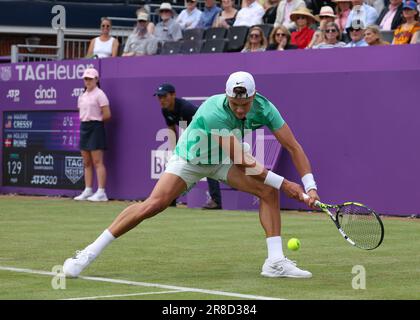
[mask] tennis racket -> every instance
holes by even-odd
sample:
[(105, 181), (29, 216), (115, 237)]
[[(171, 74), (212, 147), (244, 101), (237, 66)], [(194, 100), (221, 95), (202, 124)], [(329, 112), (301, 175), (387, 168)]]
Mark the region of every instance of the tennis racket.
[[(349, 202), (339, 205), (324, 204), (316, 200), (315, 205), (323, 211), (328, 214), (342, 236), (352, 245), (364, 250), (372, 250), (378, 247), (382, 243), (384, 236), (384, 227), (379, 215), (369, 208), (362, 204), (355, 202)], [(309, 199), (308, 194), (303, 194), (304, 199)]]

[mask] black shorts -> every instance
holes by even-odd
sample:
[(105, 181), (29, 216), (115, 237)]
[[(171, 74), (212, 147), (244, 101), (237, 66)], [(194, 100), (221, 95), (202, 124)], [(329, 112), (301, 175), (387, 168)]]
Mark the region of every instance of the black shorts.
[(106, 137), (105, 133), (104, 122), (100, 121), (88, 121), (86, 122), (81, 122), (80, 129), (80, 149), (85, 151), (102, 150), (107, 150), (106, 141)]

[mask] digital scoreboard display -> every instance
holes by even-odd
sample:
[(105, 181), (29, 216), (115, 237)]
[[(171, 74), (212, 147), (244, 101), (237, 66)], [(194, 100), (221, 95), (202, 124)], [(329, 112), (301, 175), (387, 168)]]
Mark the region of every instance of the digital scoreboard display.
[(77, 111), (5, 111), (3, 115), (3, 186), (13, 186), (37, 188), (70, 189), (84, 189), (84, 173), (83, 162), (79, 148), (80, 126), (79, 115)]

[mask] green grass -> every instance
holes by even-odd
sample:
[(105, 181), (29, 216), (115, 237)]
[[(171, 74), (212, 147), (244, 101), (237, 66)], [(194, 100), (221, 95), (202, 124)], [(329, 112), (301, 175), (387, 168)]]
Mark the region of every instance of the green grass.
[[(92, 265), (84, 271), (83, 276), (100, 277), (211, 290), (289, 299), (420, 299), (420, 221), (415, 219), (384, 218), (385, 236), (383, 244), (377, 250), (365, 251), (352, 247), (342, 238), (327, 217), (319, 213), (283, 212), (282, 217), (284, 245), (290, 237), (300, 238), (302, 246), (298, 252), (286, 252), (289, 258), (297, 261), (299, 266), (312, 272), (313, 279), (268, 279), (260, 276), (261, 267), (266, 257), (266, 246), (263, 232), (256, 212), (221, 211), (207, 211), (178, 208), (171, 208), (152, 219), (146, 221), (110, 245)], [(59, 265), (77, 249), (82, 249), (96, 238), (129, 203), (125, 202), (93, 203), (80, 203), (67, 199), (0, 196), (0, 266), (50, 271), (54, 265)], [(163, 288), (135, 286), (78, 279), (66, 279), (66, 290), (54, 290), (51, 285), (52, 276), (21, 273), (0, 270), (0, 299), (58, 299), (167, 291)], [(239, 299), (232, 297), (192, 292), (130, 296), (112, 299), (158, 299), (162, 300), (195, 299)], [(366, 289), (356, 290), (352, 288), (352, 267), (360, 264), (366, 269)]]

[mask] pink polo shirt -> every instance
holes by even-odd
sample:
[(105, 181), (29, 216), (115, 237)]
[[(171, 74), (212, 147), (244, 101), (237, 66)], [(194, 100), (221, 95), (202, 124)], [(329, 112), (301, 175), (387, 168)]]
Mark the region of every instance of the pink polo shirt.
[(109, 106), (109, 101), (105, 93), (99, 88), (97, 87), (90, 92), (86, 91), (78, 98), (79, 117), (82, 122), (89, 121), (103, 121), (102, 111), (101, 108), (105, 106)]

